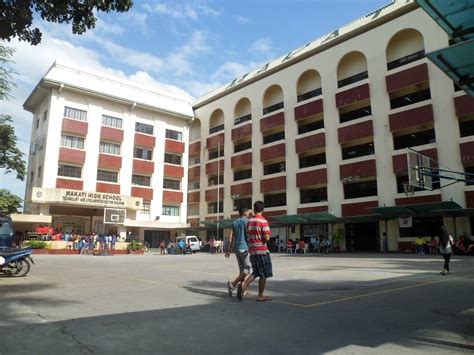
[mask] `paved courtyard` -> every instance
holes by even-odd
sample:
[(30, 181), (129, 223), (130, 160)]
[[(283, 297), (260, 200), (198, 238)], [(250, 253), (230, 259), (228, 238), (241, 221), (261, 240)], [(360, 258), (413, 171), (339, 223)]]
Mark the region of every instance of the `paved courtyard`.
[(226, 280), (237, 272), (235, 258), (227, 260), (221, 255), (198, 254), (182, 256), (151, 253), (143, 256), (81, 256), (39, 255), (34, 258), (36, 263), (28, 277), (16, 279), (0, 277), (1, 334), (0, 354), (78, 354), (101, 353), (128, 354), (132, 353), (181, 354), (344, 354), (348, 353), (363, 354), (431, 354), (472, 353), (474, 349), (474, 258), (455, 256), (452, 262), (452, 275), (440, 276), (441, 256), (389, 255), (375, 254), (307, 256), (272, 254), (275, 277), (267, 281), (268, 294), (274, 298), (272, 302), (255, 302), (256, 284), (252, 285), (250, 297), (242, 302), (227, 297)]

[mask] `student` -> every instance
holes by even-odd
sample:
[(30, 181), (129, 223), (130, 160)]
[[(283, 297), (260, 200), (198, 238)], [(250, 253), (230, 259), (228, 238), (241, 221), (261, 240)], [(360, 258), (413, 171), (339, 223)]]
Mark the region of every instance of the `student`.
[[(236, 285), (240, 285), (250, 273), (251, 269), (251, 265), (248, 247), (248, 243), (247, 226), (249, 213), (249, 209), (245, 208), (241, 208), (239, 211), (239, 218), (232, 222), (232, 228), (227, 245), (225, 257), (229, 258), (231, 252), (235, 253), (239, 269), (239, 274), (236, 279), (232, 281), (228, 281), (228, 293), (229, 297), (232, 297), (233, 290)], [(242, 293), (238, 294), (239, 299), (241, 301)]]
[(449, 272), (449, 264), (452, 252), (453, 239), (451, 235), (449, 235), (449, 234), (444, 226), (442, 226), (440, 231), (439, 238), (439, 242), (440, 252), (442, 255), (444, 259), (444, 263), (443, 270), (439, 273), (442, 275), (447, 275)]
[(266, 243), (270, 238), (271, 233), (268, 222), (263, 216), (262, 214), (264, 210), (264, 202), (260, 201), (256, 201), (254, 204), (254, 211), (255, 215), (247, 222), (247, 231), (249, 244), (250, 258), (253, 271), (252, 273), (243, 284), (239, 284), (237, 292), (237, 297), (240, 301), (248, 288), (255, 278), (259, 278), (259, 283), (257, 301), (271, 301), (271, 298), (264, 295), (264, 292), (266, 284), (266, 279), (273, 276), (272, 269), (272, 265), (269, 251)]

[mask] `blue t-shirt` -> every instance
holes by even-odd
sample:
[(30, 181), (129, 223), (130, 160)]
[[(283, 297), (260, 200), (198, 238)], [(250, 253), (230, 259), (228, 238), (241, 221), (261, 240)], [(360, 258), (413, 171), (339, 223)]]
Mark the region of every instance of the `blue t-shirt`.
[(248, 250), (248, 246), (247, 242), (248, 238), (247, 233), (247, 227), (248, 219), (244, 217), (243, 217), (236, 220), (232, 223), (233, 235), (234, 240), (233, 249), (234, 252), (238, 252), (240, 250)]

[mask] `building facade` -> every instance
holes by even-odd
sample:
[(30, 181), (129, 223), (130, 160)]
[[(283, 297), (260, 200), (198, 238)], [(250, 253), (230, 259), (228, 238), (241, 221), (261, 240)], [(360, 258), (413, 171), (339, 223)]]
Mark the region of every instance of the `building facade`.
[[(167, 96), (157, 91), (128, 81), (55, 62), (25, 102), (24, 107), (33, 114), (33, 121), (24, 212), (30, 214), (51, 215), (53, 228), (69, 232), (88, 233), (92, 232), (105, 233), (112, 230), (123, 236), (129, 232), (133, 232), (154, 246), (162, 238), (167, 238), (186, 228), (187, 205), (188, 157), (189, 126), (193, 118), (192, 106), (183, 98)], [(104, 209), (124, 220), (104, 220)]]
[[(455, 216), (441, 212), (443, 201), (453, 202), (461, 208), (474, 208), (474, 186), (460, 182), (443, 188), (448, 181), (434, 178), (432, 190), (416, 191), (414, 196), (405, 196), (403, 184), (408, 183), (407, 148), (411, 147), (432, 158), (433, 173), (442, 168), (469, 173), (474, 172), (474, 100), (453, 86), (453, 82), (425, 58), (425, 53), (450, 45), (448, 36), (413, 0), (395, 1), (348, 25), (299, 48), (236, 79), (227, 85), (200, 98), (192, 105), (196, 118), (191, 126), (189, 149), (188, 223), (196, 227), (205, 223), (234, 217), (239, 206), (251, 207), (253, 200), (265, 201), (267, 219), (278, 221), (277, 216), (327, 212), (339, 219), (337, 223), (305, 223), (273, 228), (282, 240), (309, 234), (331, 234), (334, 228), (343, 229), (346, 237), (346, 250), (379, 250), (379, 235), (386, 231), (390, 250), (404, 249), (418, 235), (429, 237), (437, 234), (444, 223), (454, 235), (472, 235), (473, 219), (468, 213)], [(411, 216), (408, 229), (402, 227), (397, 215), (382, 215), (374, 210), (385, 207), (418, 206), (430, 204), (433, 208)]]

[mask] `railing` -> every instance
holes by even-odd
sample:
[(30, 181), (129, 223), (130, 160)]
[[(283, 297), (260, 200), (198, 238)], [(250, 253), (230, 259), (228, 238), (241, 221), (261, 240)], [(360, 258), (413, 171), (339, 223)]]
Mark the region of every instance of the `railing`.
[(282, 193), (284, 194), (272, 195), (268, 195), (264, 196), (264, 203), (265, 207), (269, 207), (286, 206), (286, 193)]
[(418, 60), (425, 57), (425, 52), (426, 51), (422, 50), (417, 52), (387, 63), (387, 69), (390, 70), (410, 63)]
[(245, 170), (243, 171), (239, 171), (234, 173), (234, 181), (238, 181), (246, 179), (248, 179), (252, 178), (252, 170)]
[(263, 109), (263, 115), (265, 115), (267, 114), (278, 110), (284, 108), (284, 104), (285, 103), (281, 102), (274, 105), (267, 107)]
[(298, 95), (297, 98), (297, 102), (299, 102), (307, 100), (311, 98), (316, 97), (322, 94), (322, 88), (319, 88), (314, 90)]
[(266, 144), (285, 139), (285, 131), (269, 135), (264, 137), (263, 140), (263, 144)]
[(252, 146), (252, 142), (250, 141), (248, 142), (241, 143), (239, 144), (234, 146), (234, 153), (236, 153), (245, 150), (250, 149)]
[(319, 120), (317, 121), (312, 122), (305, 124), (299, 125), (298, 128), (298, 134), (301, 134), (324, 128), (324, 120)]
[(219, 125), (211, 128), (210, 127), (209, 134), (211, 134), (224, 130), (224, 124)]
[(373, 143), (366, 143), (368, 144), (359, 145), (346, 148), (342, 148), (342, 159), (344, 160), (374, 154), (374, 148)]
[(327, 188), (319, 188), (321, 189), (301, 190), (300, 191), (300, 203), (305, 204), (303, 203), (308, 203), (323, 202), (327, 201)]
[(347, 184), (344, 185), (344, 198), (347, 199), (358, 198), (362, 197), (377, 196), (377, 181), (365, 181), (367, 182), (362, 182)]
[(394, 146), (395, 150), (418, 146), (427, 144), (431, 144), (436, 142), (435, 132), (433, 128), (428, 130), (419, 132), (414, 132), (409, 134), (397, 136), (393, 136)]
[(427, 89), (395, 98), (390, 101), (391, 107), (391, 109), (394, 109), (405, 106), (420, 102), (431, 99), (430, 89), (428, 87)]
[(338, 81), (338, 88), (340, 88), (351, 84), (368, 78), (368, 71), (366, 71), (361, 73), (360, 73), (344, 79)]
[(234, 125), (237, 125), (244, 122), (249, 121), (253, 118), (252, 117), (251, 114), (250, 114), (237, 118), (234, 119)]
[(285, 162), (279, 162), (281, 163), (277, 163), (264, 166), (264, 175), (277, 174), (275, 173), (285, 172), (286, 170), (286, 166)]
[(326, 157), (325, 153), (320, 153), (322, 154), (318, 154), (304, 157), (300, 157), (299, 162), (299, 166), (300, 168), (304, 168), (314, 166), (325, 164), (326, 164)]
[(224, 155), (224, 151), (223, 149), (219, 149), (221, 150), (210, 152), (209, 153), (209, 160), (215, 159), (219, 157), (223, 157)]
[(367, 106), (359, 109), (344, 113), (340, 113), (340, 123), (348, 122), (349, 121), (368, 116), (372, 114), (371, 111), (371, 106)]

